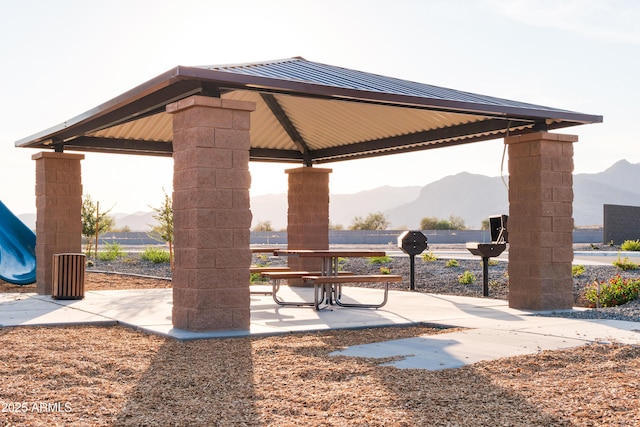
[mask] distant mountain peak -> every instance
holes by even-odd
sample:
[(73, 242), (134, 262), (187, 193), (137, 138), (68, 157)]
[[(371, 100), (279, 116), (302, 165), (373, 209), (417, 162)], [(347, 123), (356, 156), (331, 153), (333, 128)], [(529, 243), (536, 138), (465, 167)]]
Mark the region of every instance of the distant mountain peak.
[(621, 170), (625, 170), (635, 165), (631, 164), (628, 160), (624, 159), (618, 161), (604, 171), (604, 173), (609, 173)]

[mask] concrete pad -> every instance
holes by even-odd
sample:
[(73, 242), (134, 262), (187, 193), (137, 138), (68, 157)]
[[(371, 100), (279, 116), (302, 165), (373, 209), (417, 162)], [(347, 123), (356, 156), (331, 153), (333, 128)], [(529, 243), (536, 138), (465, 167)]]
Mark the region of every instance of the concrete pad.
[[(421, 324), (462, 327), (469, 330), (434, 336), (426, 336), (353, 347), (334, 354), (358, 357), (400, 357), (392, 365), (402, 368), (441, 369), (457, 367), (478, 361), (533, 353), (538, 351), (567, 348), (594, 342), (619, 342), (629, 344), (640, 344), (640, 323), (604, 320), (584, 320), (537, 316), (535, 312), (511, 309), (505, 300), (438, 295), (404, 291), (389, 291), (389, 303), (379, 309), (346, 308), (333, 306), (318, 313), (310, 307), (283, 307), (276, 304), (270, 295), (251, 295), (250, 330), (204, 332), (191, 332), (173, 328), (171, 320), (172, 304), (172, 289), (151, 289), (150, 290), (88, 291), (83, 300), (54, 300), (50, 297), (33, 294), (0, 294), (0, 326), (86, 324), (121, 324), (143, 331), (183, 340), (252, 336), (261, 336), (313, 331)], [(344, 295), (358, 302), (380, 301), (382, 290), (344, 287)], [(312, 300), (312, 289), (283, 287), (280, 294), (287, 300)]]
[(518, 330), (523, 332), (575, 339), (581, 340), (587, 342), (633, 344), (635, 345), (640, 343), (640, 323), (636, 322), (609, 320), (601, 319), (602, 320), (591, 319), (587, 320), (579, 319), (573, 319), (551, 318), (543, 317), (547, 322), (529, 322)]
[(19, 293), (15, 294), (0, 294), (0, 327), (23, 326), (45, 326), (88, 324), (112, 325), (118, 323), (114, 320), (106, 317), (100, 314), (90, 312), (71, 309), (48, 296), (42, 296), (30, 293)]
[(475, 329), (456, 332), (425, 336), (350, 347), (345, 350), (331, 353), (330, 356), (343, 356), (377, 358), (399, 357), (400, 359), (382, 365), (403, 368), (437, 370), (443, 369), (456, 368), (482, 361), (535, 353), (545, 350), (553, 350), (573, 347), (585, 344), (582, 340), (512, 331), (503, 331), (483, 329)]

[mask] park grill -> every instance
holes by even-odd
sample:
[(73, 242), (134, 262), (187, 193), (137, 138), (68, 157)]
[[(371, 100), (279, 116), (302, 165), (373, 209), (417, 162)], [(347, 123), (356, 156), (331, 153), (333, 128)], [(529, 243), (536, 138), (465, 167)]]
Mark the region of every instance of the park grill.
[(485, 297), (489, 295), (489, 290), (488, 263), (490, 258), (499, 256), (505, 250), (508, 239), (507, 223), (508, 219), (508, 215), (501, 215), (497, 216), (493, 216), (489, 218), (490, 223), (491, 243), (484, 243), (470, 242), (466, 244), (466, 248), (474, 255), (482, 257), (483, 269), (483, 294)]

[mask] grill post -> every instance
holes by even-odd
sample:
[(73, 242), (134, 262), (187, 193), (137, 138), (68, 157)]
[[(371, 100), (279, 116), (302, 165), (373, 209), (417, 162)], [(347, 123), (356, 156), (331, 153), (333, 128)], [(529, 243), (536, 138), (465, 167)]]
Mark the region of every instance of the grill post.
[(410, 256), (410, 290), (415, 290), (415, 255), (417, 255), (428, 249), (427, 238), (421, 231), (404, 231), (398, 238), (398, 247), (404, 252)]
[(85, 264), (86, 257), (84, 254), (72, 253), (65, 253), (63, 254), (53, 254), (53, 260), (52, 297), (55, 299), (84, 299)]
[(482, 256), (483, 274), (483, 296), (488, 298), (489, 294), (489, 271), (488, 269), (489, 257)]

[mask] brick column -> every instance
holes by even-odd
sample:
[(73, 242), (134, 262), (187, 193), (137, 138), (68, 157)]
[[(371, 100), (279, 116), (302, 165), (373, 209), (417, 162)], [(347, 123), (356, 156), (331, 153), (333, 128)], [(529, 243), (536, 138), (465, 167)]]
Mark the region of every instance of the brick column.
[(249, 268), (251, 263), (250, 240), (251, 213), (249, 195), (250, 180), (249, 165), (250, 133), (250, 112), (255, 109), (255, 103), (198, 96), (193, 96), (167, 106), (167, 112), (173, 115), (173, 128), (174, 190), (173, 195), (175, 258), (173, 278), (173, 308), (172, 319), (174, 327), (191, 331), (249, 329), (250, 318)]
[(37, 293), (43, 295), (52, 295), (52, 289), (53, 255), (59, 253), (80, 253), (82, 249), (82, 189), (80, 161), (84, 159), (84, 155), (52, 152), (41, 152), (31, 156), (36, 163), (36, 208), (37, 212), (36, 225), (36, 281)]
[(573, 281), (571, 268), (573, 257), (573, 222), (572, 213), (573, 191), (573, 143), (578, 140), (577, 136), (540, 132), (505, 138), (505, 142), (508, 146), (509, 162), (509, 219), (508, 223), (509, 239), (509, 306), (513, 308), (539, 310), (568, 309), (573, 306)]
[[(289, 249), (312, 249), (321, 250), (329, 248), (329, 175), (333, 170), (320, 168), (303, 167), (284, 171), (288, 174), (288, 219), (287, 236)], [(321, 267), (321, 259), (302, 259), (291, 257), (288, 261), (289, 266), (294, 270), (319, 271)]]

